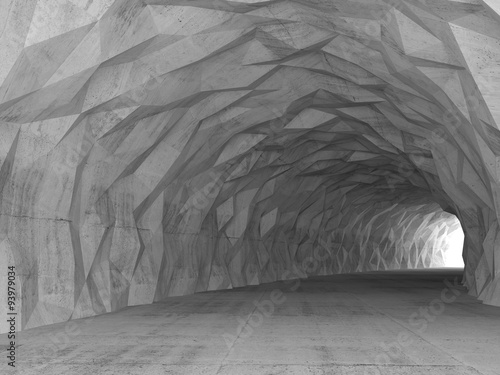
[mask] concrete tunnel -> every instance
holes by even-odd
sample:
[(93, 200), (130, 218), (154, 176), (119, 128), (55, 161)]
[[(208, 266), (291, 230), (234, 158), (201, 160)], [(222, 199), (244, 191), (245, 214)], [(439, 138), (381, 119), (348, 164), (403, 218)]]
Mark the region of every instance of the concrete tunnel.
[[(0, 263), (17, 266), (19, 330), (113, 312), (128, 306), (150, 304), (171, 297), (295, 279), (359, 272), (442, 267), (451, 248), (450, 235), (463, 229), (463, 283), (470, 295), (487, 305), (500, 306), (500, 242), (499, 235), (500, 185), (500, 5), (494, 0), (321, 0), (305, 1), (144, 0), (36, 1), (7, 0), (0, 7), (4, 31), (0, 40)], [(1, 306), (6, 307), (5, 295), (0, 296)], [(2, 266), (2, 284), (8, 271)]]

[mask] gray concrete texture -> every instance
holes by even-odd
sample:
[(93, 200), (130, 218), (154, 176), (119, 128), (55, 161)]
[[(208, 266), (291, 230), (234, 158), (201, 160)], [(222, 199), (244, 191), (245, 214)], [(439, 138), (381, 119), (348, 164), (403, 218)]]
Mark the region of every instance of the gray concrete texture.
[[(290, 1), (216, 0), (0, 0), (0, 264), (16, 266), (18, 330), (116, 311), (124, 307), (151, 303), (169, 297), (285, 280), (287, 272), (297, 277), (368, 271), (442, 266), (448, 235), (461, 225), (465, 234), (463, 250), (465, 284), (469, 293), (488, 304), (500, 305), (500, 40), (500, 18), (495, 0), (296, 0)], [(7, 267), (0, 267), (0, 291), (7, 288)], [(0, 293), (0, 316), (7, 314), (6, 293)], [(311, 268), (308, 260), (319, 250), (322, 260)], [(0, 332), (6, 332), (9, 326), (0, 318)]]
[(360, 375), (500, 375), (500, 308), (482, 304), (466, 293), (466, 289), (460, 285), (461, 269), (437, 269), (432, 270), (399, 271), (327, 276), (250, 286), (228, 290), (198, 293), (190, 296), (170, 297), (158, 303), (124, 308), (120, 311), (27, 330), (19, 333), (18, 362), (17, 374), (27, 375), (124, 374), (158, 375), (169, 374), (201, 375), (274, 374), (321, 375), (325, 374)]

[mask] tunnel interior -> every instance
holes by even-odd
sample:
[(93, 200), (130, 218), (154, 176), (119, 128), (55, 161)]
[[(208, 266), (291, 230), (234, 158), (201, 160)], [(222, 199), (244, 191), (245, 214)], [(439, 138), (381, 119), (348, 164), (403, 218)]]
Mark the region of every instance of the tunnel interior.
[(465, 266), (462, 279), (470, 294), (487, 304), (500, 305), (498, 217), (500, 134), (500, 17), (493, 0), (428, 0), (272, 1), (102, 0), (85, 7), (79, 2), (63, 2), (64, 6), (35, 1), (6, 17), (6, 35), (16, 35), (10, 44), (0, 46), (6, 51), (0, 72), (0, 251), (3, 263), (16, 265), (19, 279), (22, 329), (107, 313), (129, 306), (154, 303), (169, 297), (285, 280), (355, 272)]

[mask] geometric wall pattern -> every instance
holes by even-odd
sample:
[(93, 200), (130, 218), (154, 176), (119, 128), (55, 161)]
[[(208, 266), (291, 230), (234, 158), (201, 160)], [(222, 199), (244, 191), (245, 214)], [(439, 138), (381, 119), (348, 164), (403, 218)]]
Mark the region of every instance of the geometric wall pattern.
[[(19, 276), (23, 329), (113, 311), (128, 305), (150, 303), (170, 296), (318, 274), (419, 267), (442, 264), (446, 234), (458, 228), (451, 214), (457, 215), (464, 230), (465, 286), (483, 302), (500, 305), (500, 245), (498, 221), (500, 210), (500, 16), (493, 0), (296, 0), (292, 1), (156, 0), (105, 0), (83, 1), (6, 0), (0, 5), (3, 33), (0, 40), (0, 264), (16, 264)], [(307, 260), (321, 258), (316, 267)]]

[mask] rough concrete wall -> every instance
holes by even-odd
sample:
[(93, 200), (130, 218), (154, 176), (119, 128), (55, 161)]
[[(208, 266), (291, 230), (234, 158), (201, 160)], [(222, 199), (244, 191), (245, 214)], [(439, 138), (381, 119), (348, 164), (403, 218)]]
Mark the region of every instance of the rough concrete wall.
[[(22, 329), (111, 311), (127, 305), (150, 302), (167, 296), (268, 281), (312, 273), (342, 272), (428, 265), (442, 257), (442, 234), (450, 230), (450, 217), (438, 212), (435, 202), (459, 217), (465, 232), (465, 281), (472, 293), (489, 303), (500, 304), (498, 219), (497, 215), (500, 102), (500, 23), (498, 14), (482, 1), (411, 0), (399, 2), (385, 0), (252, 2), (148, 0), (42, 1), (2, 1), (1, 15), (5, 26), (0, 45), (3, 60), (0, 72), (0, 254), (3, 264), (16, 264), (22, 291)], [(308, 259), (326, 248), (331, 256), (318, 267), (308, 266)]]

